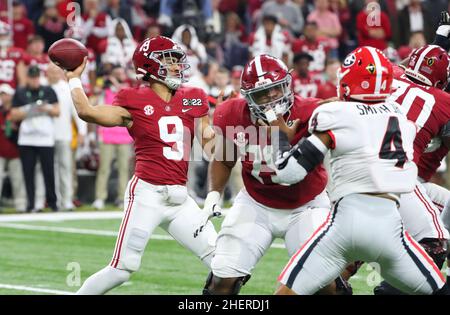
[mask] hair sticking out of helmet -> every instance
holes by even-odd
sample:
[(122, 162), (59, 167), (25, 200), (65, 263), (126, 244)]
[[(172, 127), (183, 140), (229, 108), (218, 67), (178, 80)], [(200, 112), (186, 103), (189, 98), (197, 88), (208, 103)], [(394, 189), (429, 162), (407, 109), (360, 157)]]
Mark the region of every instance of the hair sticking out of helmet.
[(155, 80), (164, 84), (171, 90), (175, 90), (179, 88), (181, 84), (187, 82), (184, 72), (190, 67), (186, 61), (186, 55), (182, 48), (169, 38), (162, 36), (158, 36), (151, 39), (147, 38), (137, 46), (133, 56), (133, 62), (138, 79), (145, 81)]
[(261, 119), (265, 122), (268, 122), (267, 114), (272, 111), (277, 115), (286, 115), (294, 103), (294, 95), (292, 91), (292, 78), (285, 64), (280, 60), (274, 57), (267, 55), (258, 55), (249, 62), (244, 68), (241, 79), (241, 92), (246, 99), (252, 116), (256, 119)]
[(338, 98), (345, 100), (354, 100), (370, 102), (375, 102), (382, 101), (388, 97), (391, 93), (393, 77), (393, 69), (392, 65), (385, 55), (379, 49), (364, 46), (356, 49), (347, 56), (338, 71)]
[(409, 78), (414, 80), (421, 84), (434, 87), (441, 89), (445, 89), (448, 83), (450, 74), (450, 59), (446, 51), (440, 47), (435, 45), (427, 45), (417, 49), (411, 54), (406, 68), (405, 73)]

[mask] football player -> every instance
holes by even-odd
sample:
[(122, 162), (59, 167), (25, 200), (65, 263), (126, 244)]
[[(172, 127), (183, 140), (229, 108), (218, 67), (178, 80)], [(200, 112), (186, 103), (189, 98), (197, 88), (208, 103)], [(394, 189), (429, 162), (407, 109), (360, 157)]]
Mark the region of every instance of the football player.
[[(307, 122), (318, 105), (318, 99), (303, 99), (294, 95), (292, 88), (292, 78), (285, 64), (277, 58), (265, 54), (254, 57), (245, 67), (241, 79), (241, 92), (245, 98), (227, 100), (216, 108), (214, 115), (216, 142), (215, 155), (209, 166), (209, 192), (205, 201), (205, 207), (209, 213), (218, 208), (220, 198), (236, 162), (241, 159), (244, 188), (240, 191), (222, 224), (217, 241), (215, 254), (212, 261), (212, 269), (203, 291), (204, 295), (236, 295), (249, 278), (255, 266), (269, 248), (275, 238), (283, 238), (289, 254), (291, 256), (327, 216), (330, 208), (330, 203), (325, 190), (327, 176), (322, 165), (315, 165), (303, 182), (292, 186), (280, 185), (276, 175), (272, 152), (277, 144), (268, 125), (270, 118), (278, 117), (282, 122), (281, 127), (287, 132), (292, 143), (296, 143), (301, 138), (309, 136), (307, 129)], [(332, 283), (327, 293), (334, 293), (337, 285), (339, 293), (350, 293), (351, 290), (343, 279), (337, 277), (336, 281)]]
[[(315, 167), (321, 163), (325, 155), (330, 152), (331, 175), (335, 184), (329, 194), (334, 205), (327, 219), (291, 259), (279, 277), (281, 284), (276, 294), (313, 294), (342, 272), (348, 262), (359, 260), (380, 263), (380, 274), (395, 287), (409, 293), (422, 294), (449, 294), (449, 290), (439, 269), (422, 247), (405, 230), (398, 210), (400, 195), (414, 190), (417, 176), (417, 168), (413, 161), (413, 143), (416, 133), (416, 126), (403, 115), (397, 104), (386, 100), (391, 93), (393, 70), (391, 63), (379, 50), (371, 47), (360, 47), (348, 55), (340, 68), (338, 85), (341, 102), (326, 103), (315, 110), (309, 122), (309, 131), (312, 135), (296, 144), (292, 149), (284, 151), (289, 145), (280, 145), (279, 158), (276, 163), (278, 180), (287, 184), (293, 184), (304, 181)], [(272, 124), (278, 124), (276, 119)]]
[(21, 48), (13, 47), (12, 44), (12, 31), (11, 26), (7, 23), (0, 20), (0, 84), (5, 83), (9, 85), (15, 89), (18, 86), (24, 86), (26, 81), (26, 66), (24, 62), (24, 52)]
[(138, 78), (143, 82), (139, 88), (126, 88), (119, 91), (112, 106), (104, 105), (92, 106), (84, 93), (80, 77), (86, 65), (87, 60), (72, 72), (66, 73), (72, 93), (72, 98), (79, 116), (87, 122), (107, 127), (116, 126), (125, 126), (134, 140), (136, 159), (135, 174), (129, 182), (124, 198), (124, 214), (111, 263), (106, 267), (87, 279), (77, 293), (82, 294), (103, 294), (127, 281), (132, 273), (139, 269), (144, 250), (155, 227), (160, 226), (199, 258), (209, 268), (217, 234), (211, 222), (207, 223), (200, 235), (194, 237), (192, 231), (210, 215), (200, 209), (187, 192), (186, 181), (191, 144), (194, 134), (198, 132), (204, 145), (214, 137), (213, 131), (209, 125), (207, 96), (201, 89), (181, 87), (185, 81), (184, 74), (189, 65), (185, 63), (185, 53), (177, 44), (167, 37), (159, 36), (154, 38), (144, 40), (135, 50), (133, 61)]

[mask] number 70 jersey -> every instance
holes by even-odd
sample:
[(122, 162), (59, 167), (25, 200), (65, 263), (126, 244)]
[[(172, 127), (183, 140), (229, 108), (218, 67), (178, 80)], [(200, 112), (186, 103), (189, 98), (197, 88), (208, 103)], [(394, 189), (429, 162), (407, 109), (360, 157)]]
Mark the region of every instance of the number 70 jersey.
[(407, 193), (414, 189), (418, 169), (413, 161), (413, 144), (416, 132), (416, 128), (413, 122), (409, 121), (400, 111), (397, 105), (388, 103), (368, 104), (353, 102), (333, 102), (322, 105), (315, 110), (309, 123), (309, 132), (325, 132), (329, 134), (333, 141), (331, 149), (330, 166), (330, 175), (333, 183), (330, 193), (330, 199), (334, 201), (346, 195), (354, 193)]

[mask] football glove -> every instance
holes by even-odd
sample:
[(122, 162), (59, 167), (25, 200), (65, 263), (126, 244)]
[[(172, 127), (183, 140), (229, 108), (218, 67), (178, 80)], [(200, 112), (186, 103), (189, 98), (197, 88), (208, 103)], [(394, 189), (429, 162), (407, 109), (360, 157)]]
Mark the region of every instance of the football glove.
[(221, 212), (222, 210), (219, 205), (220, 199), (221, 197), (219, 192), (215, 191), (211, 191), (207, 195), (202, 213), (203, 217), (201, 221), (201, 225), (194, 231), (194, 238), (195, 238), (201, 233), (208, 222), (212, 217), (220, 217), (222, 213)]
[(442, 11), (440, 15), (439, 25), (436, 31), (436, 34), (439, 35), (443, 36), (448, 38), (450, 33), (450, 16), (448, 12), (446, 11)]

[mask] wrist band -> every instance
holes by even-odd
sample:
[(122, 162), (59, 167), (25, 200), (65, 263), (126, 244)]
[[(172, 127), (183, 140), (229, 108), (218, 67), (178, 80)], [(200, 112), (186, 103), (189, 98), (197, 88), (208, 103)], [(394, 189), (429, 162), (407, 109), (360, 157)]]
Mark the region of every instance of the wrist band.
[(76, 88), (80, 88), (83, 89), (81, 81), (79, 78), (73, 78), (71, 79), (70, 79), (68, 83), (69, 83), (69, 86), (71, 91)]

